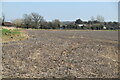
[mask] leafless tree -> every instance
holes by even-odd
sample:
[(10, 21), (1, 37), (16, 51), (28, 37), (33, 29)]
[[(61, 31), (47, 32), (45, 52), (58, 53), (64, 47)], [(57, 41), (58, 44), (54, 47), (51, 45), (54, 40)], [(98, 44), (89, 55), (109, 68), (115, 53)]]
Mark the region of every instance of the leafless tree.
[(45, 21), (44, 20), (42, 16), (41, 16), (37, 13), (30, 13), (32, 14), (27, 15), (29, 14), (24, 14), (24, 18), (23, 20), (24, 24), (28, 27), (26, 28), (30, 27), (35, 28), (40, 28), (41, 23)]
[(32, 21), (34, 24), (35, 27), (36, 25), (36, 28), (40, 28), (40, 25), (44, 22), (44, 18), (37, 13), (31, 13)]
[(61, 23), (60, 20), (56, 19), (52, 21), (53, 27), (54, 28), (60, 28)]
[(91, 18), (91, 21), (95, 21), (95, 17), (93, 15)]
[(2, 13), (2, 24), (4, 27), (5, 18), (5, 14)]
[(14, 23), (16, 27), (22, 27), (23, 21), (23, 19), (16, 19), (12, 21), (13, 25)]
[(25, 27), (29, 28), (30, 26), (31, 28), (32, 19), (30, 15), (26, 14), (25, 13), (23, 17), (25, 18), (23, 20)]
[(96, 21), (103, 22), (104, 22), (104, 17), (99, 15), (98, 15), (96, 19), (98, 20)]

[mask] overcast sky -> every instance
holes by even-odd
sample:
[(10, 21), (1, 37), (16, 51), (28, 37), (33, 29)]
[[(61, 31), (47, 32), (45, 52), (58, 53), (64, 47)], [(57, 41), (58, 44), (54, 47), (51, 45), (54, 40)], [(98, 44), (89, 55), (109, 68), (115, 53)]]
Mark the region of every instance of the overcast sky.
[(116, 2), (5, 2), (3, 3), (2, 4), (2, 9), (4, 14), (5, 14), (7, 22), (8, 21), (9, 21), (13, 20), (17, 18), (22, 18), (23, 16), (23, 14), (28, 14), (32, 12), (34, 12), (38, 13), (42, 16), (48, 21), (51, 20), (58, 19), (62, 21), (71, 21), (75, 20), (79, 18), (83, 20), (90, 20), (90, 17), (93, 16), (101, 15), (102, 16), (105, 18), (105, 21), (117, 21), (118, 19), (118, 3)]

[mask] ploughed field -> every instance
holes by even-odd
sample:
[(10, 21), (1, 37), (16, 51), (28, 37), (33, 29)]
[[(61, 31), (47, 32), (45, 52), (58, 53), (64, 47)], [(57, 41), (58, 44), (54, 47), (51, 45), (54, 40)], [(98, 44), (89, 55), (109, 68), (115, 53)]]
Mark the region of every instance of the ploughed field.
[(67, 77), (76, 78), (89, 78), (87, 77), (94, 78), (92, 77), (99, 78), (114, 78), (118, 77), (118, 45), (118, 32), (116, 31), (92, 31), (66, 30), (26, 30), (29, 36), (29, 38), (25, 40), (11, 42), (7, 42), (2, 44), (2, 61), (3, 69), (2, 73), (4, 78), (16, 77), (25, 78), (29, 78), (27, 77), (34, 78), (54, 78), (52, 77), (59, 78)]

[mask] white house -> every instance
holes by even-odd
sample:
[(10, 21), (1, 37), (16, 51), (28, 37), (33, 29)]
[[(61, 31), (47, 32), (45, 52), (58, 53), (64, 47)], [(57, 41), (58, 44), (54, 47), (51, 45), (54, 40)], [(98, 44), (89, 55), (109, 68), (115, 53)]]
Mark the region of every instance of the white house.
[(84, 24), (78, 24), (79, 27), (84, 26)]
[(102, 28), (106, 30), (107, 29), (105, 26)]
[(79, 27), (86, 26), (86, 24), (78, 24)]

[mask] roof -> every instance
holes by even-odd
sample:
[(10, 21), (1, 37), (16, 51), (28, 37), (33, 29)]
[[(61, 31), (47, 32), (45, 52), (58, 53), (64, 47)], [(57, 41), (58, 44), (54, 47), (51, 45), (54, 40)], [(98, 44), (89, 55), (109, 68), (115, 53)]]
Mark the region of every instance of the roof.
[(4, 26), (12, 26), (15, 25), (10, 22), (4, 22)]

